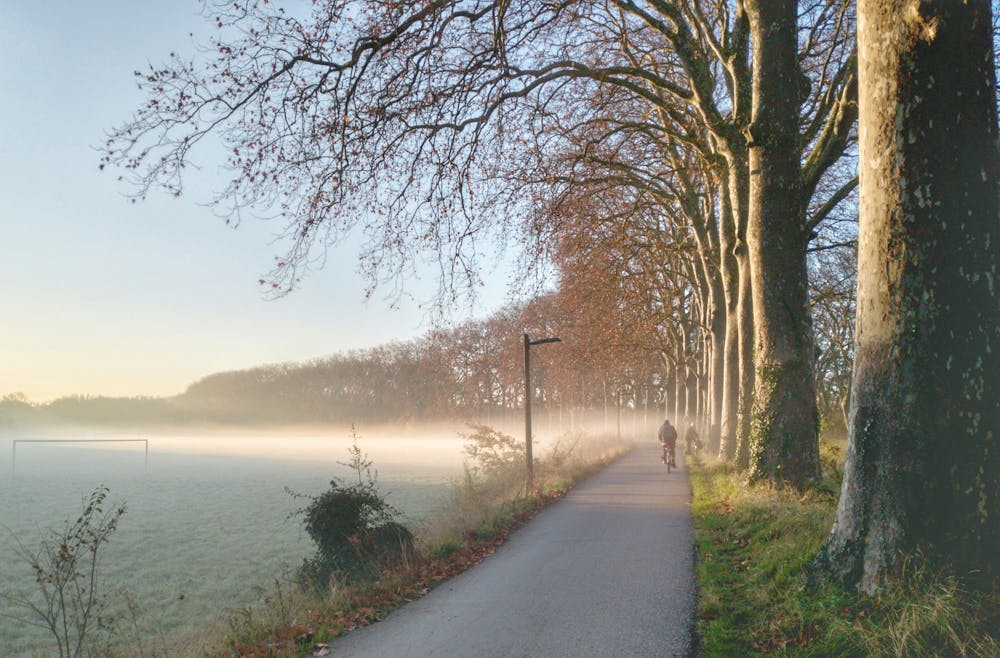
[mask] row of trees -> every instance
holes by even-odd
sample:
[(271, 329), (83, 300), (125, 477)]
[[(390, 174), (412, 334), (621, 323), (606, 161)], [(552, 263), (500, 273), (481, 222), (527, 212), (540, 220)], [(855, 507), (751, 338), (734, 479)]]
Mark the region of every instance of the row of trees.
[(680, 320), (683, 335), (662, 351), (683, 379), (692, 378), (690, 322), (704, 326), (709, 420), (714, 444), (752, 470), (753, 477), (801, 487), (818, 474), (818, 429), (806, 262), (810, 241), (850, 242), (852, 235), (828, 235), (829, 217), (857, 183), (838, 163), (851, 147), (856, 104), (853, 4), (784, 2), (574, 3), (535, 7), (496, 2), (393, 3), (362, 8), (339, 2), (317, 3), (309, 16), (254, 2), (207, 5), (223, 29), (211, 48), (216, 57), (200, 66), (176, 55), (166, 67), (136, 73), (151, 101), (107, 143), (105, 162), (125, 166), (142, 195), (155, 184), (179, 193), (188, 152), (211, 131), (220, 130), (231, 151), (232, 181), (220, 200), (236, 218), (244, 207), (275, 207), (288, 218), (290, 249), (271, 275), (275, 290), (288, 290), (309, 262), (310, 247), (360, 227), (372, 240), (362, 260), (375, 277), (400, 275), (425, 245), (441, 254), (447, 293), (475, 280), (476, 244), (514, 228), (529, 241), (529, 255), (560, 248), (570, 240), (609, 240), (607, 218), (619, 217), (623, 254), (659, 261), (653, 280), (635, 279), (655, 292), (646, 305), (651, 313), (679, 308), (650, 321), (664, 326)]
[(466, 322), (456, 327), (432, 330), (417, 339), (348, 352), (300, 363), (283, 363), (212, 374), (193, 383), (180, 395), (162, 398), (119, 398), (99, 396), (72, 396), (35, 404), (20, 393), (0, 398), (0, 423), (52, 422), (131, 425), (157, 423), (338, 423), (398, 422), (462, 419), (484, 422), (520, 419), (524, 405), (522, 330), (533, 336), (559, 335), (563, 342), (557, 348), (537, 352), (533, 361), (533, 404), (537, 410), (562, 417), (566, 427), (584, 415), (613, 418), (618, 407), (661, 415), (666, 403), (668, 414), (696, 418), (698, 382), (692, 382), (690, 410), (686, 394), (677, 395), (670, 372), (656, 351), (647, 348), (629, 327), (628, 318), (603, 309), (578, 314), (575, 304), (579, 301), (559, 291), (499, 310), (488, 318)]
[[(862, 3), (859, 40), (852, 3), (813, 0), (623, 0), (520, 3), (498, 0), (366, 3), (326, 0), (304, 15), (253, 0), (206, 6), (221, 29), (205, 60), (193, 63), (175, 54), (166, 66), (136, 73), (149, 102), (109, 137), (103, 162), (123, 167), (141, 195), (157, 185), (179, 194), (192, 147), (217, 132), (230, 150), (231, 183), (217, 201), (237, 219), (245, 208), (268, 208), (286, 217), (289, 250), (269, 279), (278, 293), (290, 289), (310, 263), (310, 250), (356, 229), (371, 239), (362, 261), (374, 279), (401, 276), (425, 249), (439, 256), (445, 299), (476, 283), (482, 241), (520, 235), (528, 262), (554, 265), (580, 316), (590, 307), (626, 322), (614, 341), (646, 345), (663, 359), (678, 398), (699, 400), (720, 451), (755, 479), (803, 489), (818, 475), (818, 381), (842, 399), (845, 379), (815, 371), (851, 359), (839, 329), (813, 334), (814, 315), (850, 309), (824, 294), (851, 277), (809, 278), (809, 260), (837, 263), (856, 236), (842, 215), (853, 215), (855, 141), (861, 135), (860, 257), (859, 366), (853, 385), (847, 481), (828, 555), (830, 570), (872, 589), (906, 551), (925, 545), (964, 566), (993, 573), (1000, 501), (996, 480), (974, 469), (995, 464), (996, 388), (997, 298), (992, 288), (996, 270), (996, 96), (990, 3)], [(957, 444), (955, 468), (933, 470), (934, 454), (947, 447), (932, 436)], [(942, 395), (953, 402), (941, 416), (931, 412)], [(917, 488), (932, 481), (934, 505)], [(946, 297), (960, 289), (961, 311)], [(876, 491), (884, 505), (866, 502)]]

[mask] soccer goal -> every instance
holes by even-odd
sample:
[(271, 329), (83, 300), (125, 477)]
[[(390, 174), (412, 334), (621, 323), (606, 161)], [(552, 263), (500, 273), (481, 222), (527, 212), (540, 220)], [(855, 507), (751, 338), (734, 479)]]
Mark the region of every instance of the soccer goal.
[(12, 448), (11, 473), (14, 474), (16, 467), (16, 460), (18, 444), (67, 444), (90, 443), (141, 443), (144, 447), (144, 466), (148, 471), (148, 458), (149, 452), (148, 439), (12, 439)]

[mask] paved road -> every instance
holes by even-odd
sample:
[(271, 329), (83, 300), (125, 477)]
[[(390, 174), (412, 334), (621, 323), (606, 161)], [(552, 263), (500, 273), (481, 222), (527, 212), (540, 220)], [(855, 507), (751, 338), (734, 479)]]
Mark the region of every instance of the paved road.
[(329, 645), (332, 656), (477, 656), (686, 656), (692, 653), (696, 599), (693, 575), (693, 543), (690, 513), (690, 487), (686, 467), (668, 474), (658, 458), (658, 444), (644, 444), (539, 514), (482, 563), (389, 615), (385, 620), (349, 634)]

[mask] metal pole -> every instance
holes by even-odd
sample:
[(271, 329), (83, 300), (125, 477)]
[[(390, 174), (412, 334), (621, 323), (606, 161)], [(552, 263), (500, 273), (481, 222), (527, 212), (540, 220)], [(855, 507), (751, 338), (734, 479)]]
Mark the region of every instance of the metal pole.
[(524, 343), (525, 392), (525, 430), (527, 474), (527, 486), (529, 493), (533, 488), (533, 466), (532, 443), (531, 404), (532, 392), (530, 381), (530, 347), (534, 345), (561, 342), (558, 336), (531, 341), (526, 330), (523, 335)]
[(617, 431), (618, 441), (621, 442), (622, 438), (622, 393), (620, 388), (617, 393)]
[(648, 406), (649, 390), (648, 385), (644, 385), (644, 395), (643, 418), (643, 425), (642, 430), (644, 434), (648, 427)]
[(523, 336), (524, 342), (525, 398), (525, 448), (527, 472), (527, 489), (529, 493), (533, 488), (533, 465), (532, 442), (531, 403), (530, 362), (530, 350), (531, 342), (526, 331)]
[(636, 435), (638, 419), (637, 421), (638, 398), (637, 393), (634, 391), (629, 393), (627, 400), (627, 402), (633, 402), (631, 411), (632, 419), (632, 428), (631, 430), (633, 441)]

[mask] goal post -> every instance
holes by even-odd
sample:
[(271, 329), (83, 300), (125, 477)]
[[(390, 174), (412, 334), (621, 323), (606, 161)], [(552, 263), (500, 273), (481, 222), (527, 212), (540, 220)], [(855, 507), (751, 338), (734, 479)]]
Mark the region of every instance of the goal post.
[(149, 452), (148, 443), (148, 439), (12, 439), (12, 450), (11, 473), (13, 476), (16, 466), (16, 458), (17, 446), (19, 443), (26, 444), (31, 443), (36, 444), (41, 443), (54, 444), (59, 443), (64, 444), (87, 443), (142, 443), (144, 446), (144, 466), (148, 471), (148, 456)]

